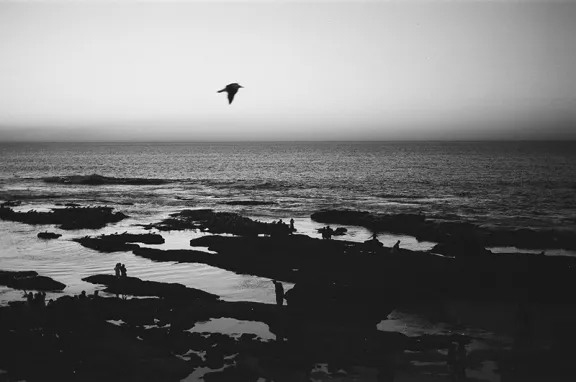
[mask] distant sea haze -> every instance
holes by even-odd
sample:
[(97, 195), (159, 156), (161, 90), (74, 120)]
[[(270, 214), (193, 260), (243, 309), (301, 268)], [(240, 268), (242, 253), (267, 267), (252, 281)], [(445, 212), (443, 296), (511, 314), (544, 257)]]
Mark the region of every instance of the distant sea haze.
[[(251, 215), (267, 217), (304, 217), (321, 208), (357, 209), (378, 213), (422, 213), (432, 218), (455, 220), (461, 219), (491, 226), (524, 227), (576, 230), (576, 142), (450, 142), (330, 143), (194, 143), (178, 144), (152, 143), (143, 144), (43, 143), (0, 144), (0, 199), (22, 199), (32, 202), (50, 203), (63, 200), (114, 205), (132, 203), (145, 216), (149, 210), (184, 208), (194, 206), (230, 210), (238, 209), (223, 202), (238, 200), (258, 200), (274, 202), (251, 210)], [(92, 174), (116, 178), (137, 178), (160, 180), (144, 185), (106, 184), (94, 186), (47, 182), (45, 178)]]

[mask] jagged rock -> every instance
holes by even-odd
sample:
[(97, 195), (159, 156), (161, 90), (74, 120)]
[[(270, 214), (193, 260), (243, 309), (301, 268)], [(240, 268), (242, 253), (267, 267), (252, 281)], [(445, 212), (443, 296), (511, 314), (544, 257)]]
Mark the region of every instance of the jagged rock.
[(83, 246), (89, 248), (103, 252), (127, 251), (131, 251), (140, 247), (136, 244), (130, 244), (133, 243), (158, 244), (163, 244), (165, 241), (161, 235), (157, 234), (135, 234), (124, 233), (120, 234), (103, 235), (96, 237), (90, 237), (88, 236), (72, 239)]
[(145, 281), (135, 277), (122, 277), (118, 278), (113, 275), (98, 274), (81, 279), (84, 281), (96, 284), (102, 284), (107, 286), (106, 291), (111, 293), (132, 295), (139, 296), (156, 296), (164, 298), (179, 299), (188, 299), (217, 300), (218, 296), (196, 289), (185, 287), (184, 285), (176, 283), (166, 283), (150, 281)]
[(48, 224), (52, 224), (59, 225), (59, 228), (67, 230), (82, 229), (96, 229), (103, 228), (106, 224), (120, 221), (128, 217), (120, 212), (112, 212), (112, 207), (91, 207), (77, 208), (73, 207), (71, 208), (54, 208), (49, 212), (40, 212), (33, 210), (25, 212), (17, 212), (9, 208), (0, 208), (0, 219), (19, 222), (33, 225)]
[(54, 280), (49, 277), (37, 275), (39, 274), (34, 271), (22, 271), (18, 272), (8, 271), (0, 271), (0, 285), (4, 285), (15, 289), (49, 291), (56, 291), (63, 290), (67, 285)]

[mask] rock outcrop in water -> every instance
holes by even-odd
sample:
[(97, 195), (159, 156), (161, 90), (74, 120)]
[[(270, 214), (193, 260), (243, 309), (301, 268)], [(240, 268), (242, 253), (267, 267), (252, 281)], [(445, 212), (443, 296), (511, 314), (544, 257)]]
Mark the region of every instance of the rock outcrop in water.
[(223, 203), (227, 205), (242, 206), (251, 206), (270, 205), (274, 205), (278, 204), (278, 203), (270, 201), (266, 201), (248, 200), (240, 200), (236, 201), (230, 201)]
[(52, 239), (56, 239), (62, 236), (62, 235), (57, 233), (45, 231), (46, 232), (41, 232), (37, 234), (37, 237), (41, 239), (49, 240)]
[(96, 174), (90, 175), (76, 175), (66, 176), (48, 177), (43, 179), (44, 182), (49, 183), (69, 184), (78, 185), (159, 185), (168, 183), (171, 181), (164, 179), (142, 178), (120, 178), (103, 176)]
[(290, 228), (287, 224), (267, 223), (252, 220), (234, 213), (222, 212), (216, 212), (210, 209), (200, 209), (196, 210), (184, 210), (178, 213), (171, 214), (169, 218), (157, 223), (146, 225), (146, 229), (155, 228), (162, 231), (193, 229), (197, 229), (213, 233), (227, 233), (242, 236), (273, 235), (287, 235), (291, 232)]
[(66, 285), (60, 282), (56, 281), (49, 277), (38, 275), (38, 273), (34, 271), (0, 271), (0, 284), (11, 288), (25, 290), (52, 291), (59, 291), (64, 289)]
[(576, 250), (576, 233), (571, 231), (522, 229), (491, 228), (481, 226), (467, 222), (451, 222), (431, 220), (422, 214), (373, 214), (362, 211), (338, 210), (323, 210), (312, 214), (311, 219), (318, 222), (329, 224), (340, 224), (361, 226), (375, 232), (388, 232), (413, 236), (422, 241), (430, 241), (440, 243), (450, 242), (455, 238), (474, 241), (479, 245), (485, 247), (505, 247), (510, 246), (525, 249), (561, 249)]
[(10, 200), (3, 202), (0, 204), (0, 208), (13, 207), (14, 207), (18, 206), (22, 204), (22, 202), (18, 200)]
[(89, 283), (107, 285), (105, 291), (110, 293), (139, 296), (155, 296), (170, 299), (195, 300), (205, 300), (210, 301), (218, 299), (218, 296), (199, 290), (193, 288), (189, 288), (177, 283), (166, 283), (149, 281), (145, 281), (135, 277), (117, 277), (113, 275), (99, 274), (81, 279)]
[(71, 208), (54, 208), (47, 212), (41, 212), (33, 210), (22, 212), (18, 212), (8, 208), (0, 208), (0, 219), (4, 220), (24, 223), (32, 225), (54, 224), (59, 226), (60, 229), (68, 230), (85, 229), (97, 229), (102, 228), (108, 224), (118, 222), (129, 217), (121, 212), (113, 212), (113, 208), (109, 207), (89, 207), (77, 208), (73, 207)]
[(90, 237), (88, 236), (72, 239), (85, 247), (103, 252), (131, 251), (140, 247), (136, 244), (131, 243), (157, 244), (163, 244), (165, 241), (161, 235), (148, 233), (149, 234), (137, 234), (124, 233), (120, 234), (102, 235), (95, 237)]

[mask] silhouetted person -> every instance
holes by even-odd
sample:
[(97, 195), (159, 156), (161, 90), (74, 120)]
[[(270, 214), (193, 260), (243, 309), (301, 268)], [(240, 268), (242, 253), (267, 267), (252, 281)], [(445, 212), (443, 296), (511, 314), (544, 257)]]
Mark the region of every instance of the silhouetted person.
[(221, 90), (218, 91), (218, 93), (225, 92), (227, 93), (229, 104), (231, 104), (234, 98), (234, 97), (240, 88), (244, 88), (242, 86), (237, 83), (231, 83)]
[(290, 230), (293, 231), (294, 231), (294, 219), (290, 219)]
[(33, 292), (30, 292), (24, 295), (26, 298), (29, 306), (33, 306), (34, 304), (34, 296)]
[(532, 314), (530, 306), (526, 302), (521, 302), (518, 308), (517, 315), (517, 322), (516, 345), (530, 345), (532, 338)]
[(456, 358), (456, 377), (458, 381), (462, 381), (466, 379), (466, 360), (467, 354), (466, 349), (464, 343), (460, 342), (457, 349)]
[(46, 305), (46, 300), (45, 302), (46, 294), (45, 292), (39, 292), (37, 296), (37, 302), (38, 306), (43, 307), (47, 306)]
[(393, 253), (397, 253), (399, 251), (400, 247), (400, 240), (398, 240), (393, 247), (391, 251)]
[(449, 346), (449, 348), (447, 356), (447, 361), (446, 361), (449, 373), (450, 376), (452, 381), (457, 381), (457, 353), (456, 344), (452, 343)]
[(117, 263), (114, 269), (116, 277), (119, 278), (121, 273), (120, 268), (121, 268), (121, 264), (119, 263)]
[(283, 285), (282, 283), (275, 280), (272, 280), (275, 286), (275, 290), (277, 306), (281, 307), (283, 306), (284, 298), (284, 290)]
[(122, 277), (124, 278), (127, 277), (127, 270), (125, 264), (121, 264), (120, 268), (121, 276)]
[(84, 291), (83, 290), (79, 296), (79, 299), (82, 301), (86, 300), (87, 298), (86, 292)]

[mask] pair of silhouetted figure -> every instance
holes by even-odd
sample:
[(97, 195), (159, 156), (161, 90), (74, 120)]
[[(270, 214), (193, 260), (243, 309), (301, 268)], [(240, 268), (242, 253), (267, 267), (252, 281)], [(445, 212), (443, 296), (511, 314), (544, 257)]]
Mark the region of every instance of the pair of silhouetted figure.
[(283, 306), (284, 298), (284, 290), (283, 285), (282, 283), (275, 280), (272, 280), (273, 284), (274, 282), (275, 288), (276, 300), (277, 306), (281, 307)]
[(334, 231), (329, 225), (322, 230), (322, 238), (324, 239), (331, 240), (333, 233), (334, 235)]
[(116, 277), (120, 278), (121, 277), (127, 277), (127, 270), (124, 264), (118, 263), (117, 263), (114, 269)]

